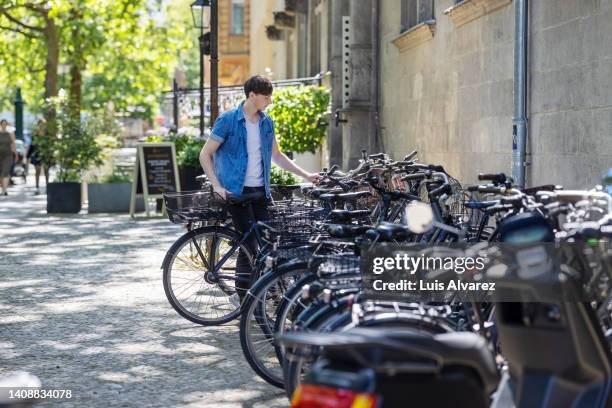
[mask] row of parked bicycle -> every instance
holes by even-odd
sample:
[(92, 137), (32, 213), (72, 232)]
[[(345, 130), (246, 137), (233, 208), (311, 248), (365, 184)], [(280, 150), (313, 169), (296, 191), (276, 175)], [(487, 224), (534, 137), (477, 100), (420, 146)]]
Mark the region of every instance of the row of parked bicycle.
[[(170, 304), (181, 316), (201, 325), (222, 324), (240, 318), (240, 339), (245, 358), (256, 373), (271, 384), (285, 389), (293, 407), (356, 407), (445, 406), (589, 407), (609, 405), (612, 374), (612, 305), (609, 298), (612, 273), (612, 197), (600, 187), (589, 190), (564, 190), (555, 184), (519, 190), (505, 174), (480, 174), (481, 185), (464, 187), (439, 165), (417, 163), (415, 151), (396, 162), (384, 154), (364, 155), (356, 169), (343, 173), (334, 168), (323, 172), (321, 185), (275, 187), (275, 193), (284, 197), (270, 205), (270, 220), (255, 222), (245, 234), (236, 232), (227, 211), (227, 205), (248, 205), (262, 197), (250, 195), (220, 200), (203, 180), (202, 191), (165, 194), (165, 202), (170, 220), (187, 226), (188, 231), (169, 249), (162, 266), (164, 287)], [(516, 248), (506, 266), (506, 276), (488, 274), (487, 268), (467, 275), (474, 280), (497, 281), (497, 289), (529, 302), (471, 299), (459, 295), (442, 302), (377, 298), (366, 290), (368, 279), (363, 261), (372, 250), (398, 251), (459, 256), (469, 253), (492, 253), (502, 245)], [(237, 264), (240, 251), (249, 258), (248, 271)], [(552, 264), (546, 255), (548, 250), (536, 251), (541, 246), (554, 249), (556, 260)], [(545, 280), (535, 272), (550, 264)], [(248, 243), (257, 241), (257, 251)]]

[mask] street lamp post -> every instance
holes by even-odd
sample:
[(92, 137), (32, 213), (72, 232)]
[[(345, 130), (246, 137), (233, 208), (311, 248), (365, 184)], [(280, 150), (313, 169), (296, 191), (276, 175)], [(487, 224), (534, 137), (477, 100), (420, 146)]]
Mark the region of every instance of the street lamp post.
[(204, 57), (207, 53), (206, 50), (208, 37), (204, 30), (209, 28), (210, 17), (211, 1), (207, 0), (195, 0), (191, 5), (191, 9), (195, 27), (200, 29), (199, 44), (200, 70), (200, 117), (199, 124), (200, 136), (204, 137), (205, 117), (204, 79), (205, 70), (204, 63)]
[(211, 128), (219, 113), (218, 104), (218, 27), (218, 0), (210, 0), (211, 6), (211, 81), (210, 85), (211, 103)]
[(16, 95), (14, 102), (15, 112), (15, 130), (16, 138), (23, 141), (24, 140), (23, 129), (23, 107), (24, 103), (21, 94), (21, 88), (17, 88)]

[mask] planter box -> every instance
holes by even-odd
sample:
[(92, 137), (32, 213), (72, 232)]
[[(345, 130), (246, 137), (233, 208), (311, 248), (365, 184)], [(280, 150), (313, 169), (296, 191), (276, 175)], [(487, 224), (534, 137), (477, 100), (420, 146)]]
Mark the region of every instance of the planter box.
[[(132, 187), (132, 183), (93, 183), (88, 185), (88, 213), (128, 213), (129, 211)], [(136, 211), (144, 211), (144, 202), (142, 197), (137, 199)]]
[(80, 212), (81, 208), (81, 183), (77, 182), (73, 182), (59, 183), (55, 182), (47, 184), (47, 213), (51, 214), (60, 213), (75, 214)]
[(200, 185), (196, 178), (198, 176), (204, 174), (202, 167), (178, 166), (181, 191), (191, 191), (200, 189)]

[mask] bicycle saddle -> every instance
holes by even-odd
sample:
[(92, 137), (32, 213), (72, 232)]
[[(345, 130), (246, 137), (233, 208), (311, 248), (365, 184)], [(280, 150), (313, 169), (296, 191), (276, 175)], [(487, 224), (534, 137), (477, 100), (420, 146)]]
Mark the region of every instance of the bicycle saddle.
[(345, 191), (340, 188), (334, 188), (336, 187), (332, 188), (314, 188), (309, 191), (304, 190), (304, 193), (315, 199), (319, 198), (322, 194), (335, 193), (341, 193)]
[(405, 226), (400, 224), (396, 224), (388, 222), (381, 222), (377, 227), (373, 229), (376, 234), (375, 234), (379, 241), (385, 241), (404, 240), (413, 235), (415, 235)]
[(337, 193), (331, 193), (321, 194), (318, 198), (319, 200), (327, 202), (331, 202), (354, 201), (358, 199), (371, 196), (371, 193), (367, 191), (357, 191), (359, 192)]
[(330, 219), (336, 222), (348, 222), (357, 219), (367, 217), (371, 214), (371, 210), (341, 210), (337, 209), (331, 211), (330, 215)]
[(362, 235), (366, 231), (371, 228), (370, 226), (348, 225), (342, 225), (332, 224), (327, 226), (327, 230), (331, 237), (336, 238), (350, 238)]

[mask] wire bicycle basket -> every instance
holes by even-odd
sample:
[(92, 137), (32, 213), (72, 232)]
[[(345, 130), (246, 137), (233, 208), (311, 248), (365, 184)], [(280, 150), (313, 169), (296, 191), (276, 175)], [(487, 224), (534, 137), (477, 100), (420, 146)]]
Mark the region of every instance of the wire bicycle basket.
[(192, 191), (168, 193), (163, 194), (164, 201), (169, 220), (174, 223), (183, 224), (198, 221), (212, 220), (221, 221), (227, 218), (226, 204), (222, 198), (214, 192), (196, 190), (198, 191)]

